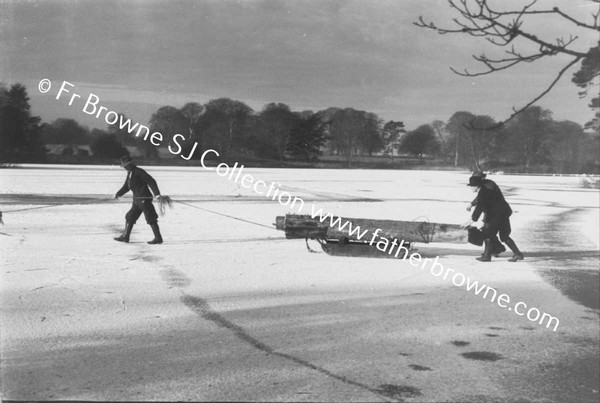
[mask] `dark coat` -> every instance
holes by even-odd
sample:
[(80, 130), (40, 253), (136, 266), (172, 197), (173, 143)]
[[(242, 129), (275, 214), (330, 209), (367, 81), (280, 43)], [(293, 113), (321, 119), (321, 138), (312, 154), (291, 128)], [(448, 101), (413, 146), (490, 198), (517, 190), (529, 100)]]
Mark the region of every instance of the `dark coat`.
[[(152, 199), (153, 195), (156, 196), (161, 195), (156, 182), (145, 170), (133, 165), (132, 169), (128, 170), (128, 174), (124, 184), (115, 195), (119, 197), (131, 190), (134, 198), (148, 198)], [(150, 191), (151, 188), (152, 194)]]
[(508, 218), (512, 214), (512, 210), (506, 201), (500, 189), (495, 182), (487, 179), (484, 179), (476, 198), (473, 202), (476, 206), (472, 216), (472, 221), (477, 221), (482, 213), (485, 213), (485, 221), (489, 222), (495, 219)]

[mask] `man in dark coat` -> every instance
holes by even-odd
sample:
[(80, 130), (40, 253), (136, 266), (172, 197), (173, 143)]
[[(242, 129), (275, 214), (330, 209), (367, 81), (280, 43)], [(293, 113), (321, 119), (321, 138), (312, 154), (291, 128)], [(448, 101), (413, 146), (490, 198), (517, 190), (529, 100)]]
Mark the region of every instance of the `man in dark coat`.
[(161, 244), (163, 241), (157, 222), (158, 216), (152, 202), (153, 196), (161, 196), (156, 181), (146, 171), (136, 166), (133, 161), (129, 156), (121, 157), (121, 165), (128, 173), (124, 185), (119, 189), (115, 195), (115, 200), (131, 190), (133, 194), (133, 200), (131, 208), (127, 213), (125, 217), (126, 221), (125, 229), (122, 235), (113, 239), (122, 242), (128, 242), (133, 226), (143, 212), (146, 220), (151, 227), (154, 234), (154, 239), (148, 242), (148, 244)]
[[(506, 251), (505, 247), (499, 240), (497, 236), (492, 236), (494, 237), (490, 237), (490, 244), (493, 256), (498, 257), (502, 253)], [(478, 200), (476, 196), (475, 199), (468, 205), (467, 210), (469, 213), (477, 204)], [(485, 174), (479, 172), (475, 174), (481, 174), (483, 179), (485, 178)], [(482, 252), (482, 257), (484, 254)]]
[(484, 222), (484, 226), (482, 232), (485, 239), (485, 249), (483, 255), (476, 259), (484, 262), (491, 261), (491, 256), (495, 247), (492, 243), (491, 239), (495, 238), (497, 234), (500, 236), (500, 241), (504, 242), (513, 252), (513, 257), (508, 261), (513, 262), (524, 259), (523, 255), (510, 237), (511, 230), (510, 221), (512, 210), (506, 201), (500, 189), (495, 182), (485, 178), (485, 174), (481, 172), (476, 172), (470, 177), (468, 186), (476, 187), (477, 193), (475, 209), (472, 214), (471, 218), (474, 223), (479, 219), (482, 213), (485, 213)]

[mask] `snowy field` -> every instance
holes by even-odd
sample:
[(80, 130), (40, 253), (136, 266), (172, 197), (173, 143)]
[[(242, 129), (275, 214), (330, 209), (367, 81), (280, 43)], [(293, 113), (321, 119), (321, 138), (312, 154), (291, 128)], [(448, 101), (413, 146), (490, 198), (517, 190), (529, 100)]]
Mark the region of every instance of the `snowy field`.
[[(508, 263), (509, 251), (487, 264), (475, 260), (482, 249), (468, 244), (416, 244), (418, 252), (512, 297), (561, 320), (555, 332), (400, 260), (340, 257), (308, 252), (304, 240), (288, 240), (273, 225), (276, 216), (297, 212), (203, 168), (145, 167), (175, 204), (159, 220), (165, 244), (147, 245), (153, 234), (142, 216), (134, 228), (130, 244), (115, 243), (131, 201), (129, 194), (117, 201), (112, 198), (127, 176), (119, 166), (30, 166), (0, 170), (0, 207), (6, 225), (0, 227), (2, 398), (15, 400), (342, 401), (599, 401), (599, 190), (584, 189), (578, 177), (492, 175), (513, 208), (512, 236), (526, 256), (524, 262)], [(340, 216), (398, 220), (417, 220), (461, 224), (470, 217), (465, 208), (474, 196), (467, 184), (469, 172), (362, 170), (245, 169), (254, 179), (277, 183), (279, 188), (306, 201), (304, 213), (309, 213), (311, 204)]]

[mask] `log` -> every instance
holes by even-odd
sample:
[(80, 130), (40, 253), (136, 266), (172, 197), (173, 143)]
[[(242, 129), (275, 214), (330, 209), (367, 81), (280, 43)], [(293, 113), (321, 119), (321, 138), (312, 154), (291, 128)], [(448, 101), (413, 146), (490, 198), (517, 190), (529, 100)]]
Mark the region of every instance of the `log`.
[[(287, 239), (309, 239), (336, 240), (342, 243), (351, 241), (360, 242), (370, 242), (377, 231), (375, 242), (382, 238), (401, 240), (410, 243), (418, 242), (423, 243), (437, 242), (452, 243), (463, 243), (467, 241), (467, 231), (459, 225), (453, 224), (434, 223), (423, 221), (402, 221), (339, 217), (341, 221), (330, 227), (330, 218), (321, 223), (318, 218), (313, 218), (309, 215), (287, 214), (289, 215), (276, 217), (276, 229), (284, 231)], [(350, 230), (354, 230), (358, 228), (361, 229), (350, 234)], [(340, 230), (340, 226), (344, 226), (344, 230)], [(333, 217), (335, 223), (338, 217)]]

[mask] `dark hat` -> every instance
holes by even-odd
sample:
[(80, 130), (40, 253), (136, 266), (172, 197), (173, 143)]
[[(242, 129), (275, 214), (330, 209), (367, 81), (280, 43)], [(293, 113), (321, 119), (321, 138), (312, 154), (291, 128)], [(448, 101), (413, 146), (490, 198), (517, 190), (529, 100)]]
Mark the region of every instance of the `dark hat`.
[(469, 180), (468, 186), (480, 186), (483, 184), (483, 180), (486, 176), (486, 174), (480, 171), (478, 171), (473, 173)]
[(133, 159), (129, 156), (124, 156), (122, 157), (121, 158), (121, 165), (122, 167), (126, 167), (128, 164), (133, 163)]

